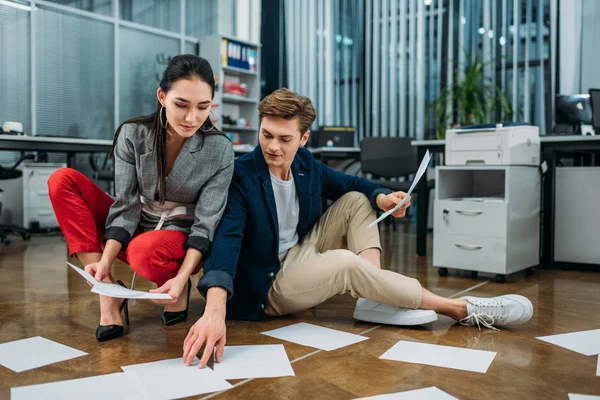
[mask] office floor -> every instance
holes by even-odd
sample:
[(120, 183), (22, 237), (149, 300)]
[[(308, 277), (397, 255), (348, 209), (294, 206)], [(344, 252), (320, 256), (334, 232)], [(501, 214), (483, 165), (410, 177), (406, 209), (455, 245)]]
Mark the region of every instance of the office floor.
[[(469, 273), (451, 272), (450, 277), (440, 278), (431, 264), (431, 257), (416, 259), (415, 254), (415, 236), (410, 226), (400, 225), (396, 233), (386, 228), (382, 235), (385, 250), (384, 267), (418, 278), (425, 287), (440, 295), (455, 297), (463, 295), (492, 296), (510, 292), (527, 296), (533, 302), (535, 313), (532, 321), (516, 329), (496, 332), (458, 325), (443, 316), (434, 324), (409, 329), (358, 322), (352, 318), (355, 301), (348, 295), (335, 297), (321, 306), (288, 317), (257, 322), (228, 321), (228, 345), (282, 343), (276, 339), (265, 336), (259, 332), (303, 321), (366, 336), (371, 339), (335, 351), (327, 352), (285, 342), (285, 347), (295, 372), (295, 377), (234, 381), (235, 387), (224, 393), (202, 396), (198, 398), (235, 399), (313, 399), (347, 399), (435, 386), (460, 399), (568, 399), (567, 393), (600, 394), (600, 377), (596, 376), (597, 356), (589, 357), (537, 340), (537, 336), (600, 328), (600, 272), (540, 270), (533, 276), (515, 275), (505, 284), (495, 284), (491, 275), (472, 279)], [(3, 249), (0, 258), (0, 343), (40, 335), (87, 352), (87, 356), (21, 373), (17, 373), (0, 366), (0, 399), (9, 399), (11, 387), (119, 372), (120, 366), (181, 356), (182, 343), (190, 326), (200, 317), (204, 302), (196, 291), (192, 293), (190, 318), (186, 323), (170, 327), (160, 324), (160, 307), (150, 302), (140, 302), (130, 309), (131, 325), (129, 335), (102, 344), (95, 341), (94, 332), (99, 319), (98, 300), (82, 279), (66, 267), (66, 247), (61, 237), (46, 237), (24, 242), (18, 239)], [(379, 356), (401, 339), (468, 348), (494, 351), (498, 353), (487, 373), (482, 374), (428, 366), (381, 360)], [(116, 276), (129, 282), (132, 272), (121, 263), (116, 269)]]

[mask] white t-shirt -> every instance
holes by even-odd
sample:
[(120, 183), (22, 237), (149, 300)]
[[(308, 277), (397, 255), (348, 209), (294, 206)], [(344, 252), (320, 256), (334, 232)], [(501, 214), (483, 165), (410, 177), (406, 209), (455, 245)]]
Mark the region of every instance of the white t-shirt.
[(298, 237), (297, 228), (299, 220), (299, 202), (292, 174), (290, 170), (290, 179), (285, 181), (275, 176), (271, 173), (271, 178), (274, 194), (277, 212), (279, 231), (279, 257), (281, 257), (298, 242)]

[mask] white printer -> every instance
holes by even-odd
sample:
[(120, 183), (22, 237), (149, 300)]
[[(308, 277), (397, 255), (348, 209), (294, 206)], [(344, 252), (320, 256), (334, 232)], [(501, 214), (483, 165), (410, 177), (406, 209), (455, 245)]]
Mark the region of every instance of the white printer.
[(498, 124), (494, 127), (451, 129), (446, 131), (445, 165), (506, 165), (539, 166), (540, 162), (540, 145), (539, 130), (537, 126), (527, 125), (505, 126)]

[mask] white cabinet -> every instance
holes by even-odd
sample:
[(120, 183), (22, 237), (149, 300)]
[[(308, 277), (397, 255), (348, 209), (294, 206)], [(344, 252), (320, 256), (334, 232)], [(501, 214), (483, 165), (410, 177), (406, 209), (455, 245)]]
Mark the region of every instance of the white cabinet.
[(447, 268), (493, 273), (497, 275), (497, 281), (504, 281), (504, 275), (539, 265), (540, 189), (540, 174), (538, 168), (514, 166), (469, 166), (453, 167), (437, 167), (436, 176), (436, 197), (434, 201), (434, 231), (433, 262), (434, 266), (440, 267), (440, 275), (447, 275)]
[(598, 208), (600, 196), (600, 167), (557, 167), (555, 178), (554, 239), (554, 262), (600, 264), (600, 247), (598, 243), (600, 220), (600, 212)]
[(40, 228), (52, 228), (59, 227), (49, 198), (47, 182), (51, 174), (57, 170), (66, 166), (65, 164), (57, 163), (23, 163), (19, 169), (23, 172), (22, 178), (10, 180), (0, 181), (0, 187), (4, 189), (3, 198), (2, 222), (18, 225), (29, 229), (31, 222), (35, 221), (39, 223)]

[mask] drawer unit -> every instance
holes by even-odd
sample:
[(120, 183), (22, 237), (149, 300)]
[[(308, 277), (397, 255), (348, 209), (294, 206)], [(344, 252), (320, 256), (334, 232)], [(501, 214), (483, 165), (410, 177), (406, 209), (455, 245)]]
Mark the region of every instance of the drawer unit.
[(21, 178), (12, 180), (5, 182), (1, 185), (4, 190), (4, 206), (2, 212), (2, 222), (18, 225), (29, 228), (32, 222), (38, 222), (41, 228), (56, 228), (58, 225), (49, 197), (47, 182), (49, 177), (57, 170), (67, 165), (60, 163), (23, 163), (20, 168), (24, 174)]
[(497, 281), (503, 282), (507, 274), (539, 265), (539, 239), (541, 178), (538, 168), (515, 166), (467, 166), (453, 167), (437, 167), (436, 174), (437, 189), (434, 204), (434, 226), (433, 265), (439, 267), (439, 274), (444, 276), (448, 273), (447, 268), (466, 270), (477, 272), (495, 273)]

